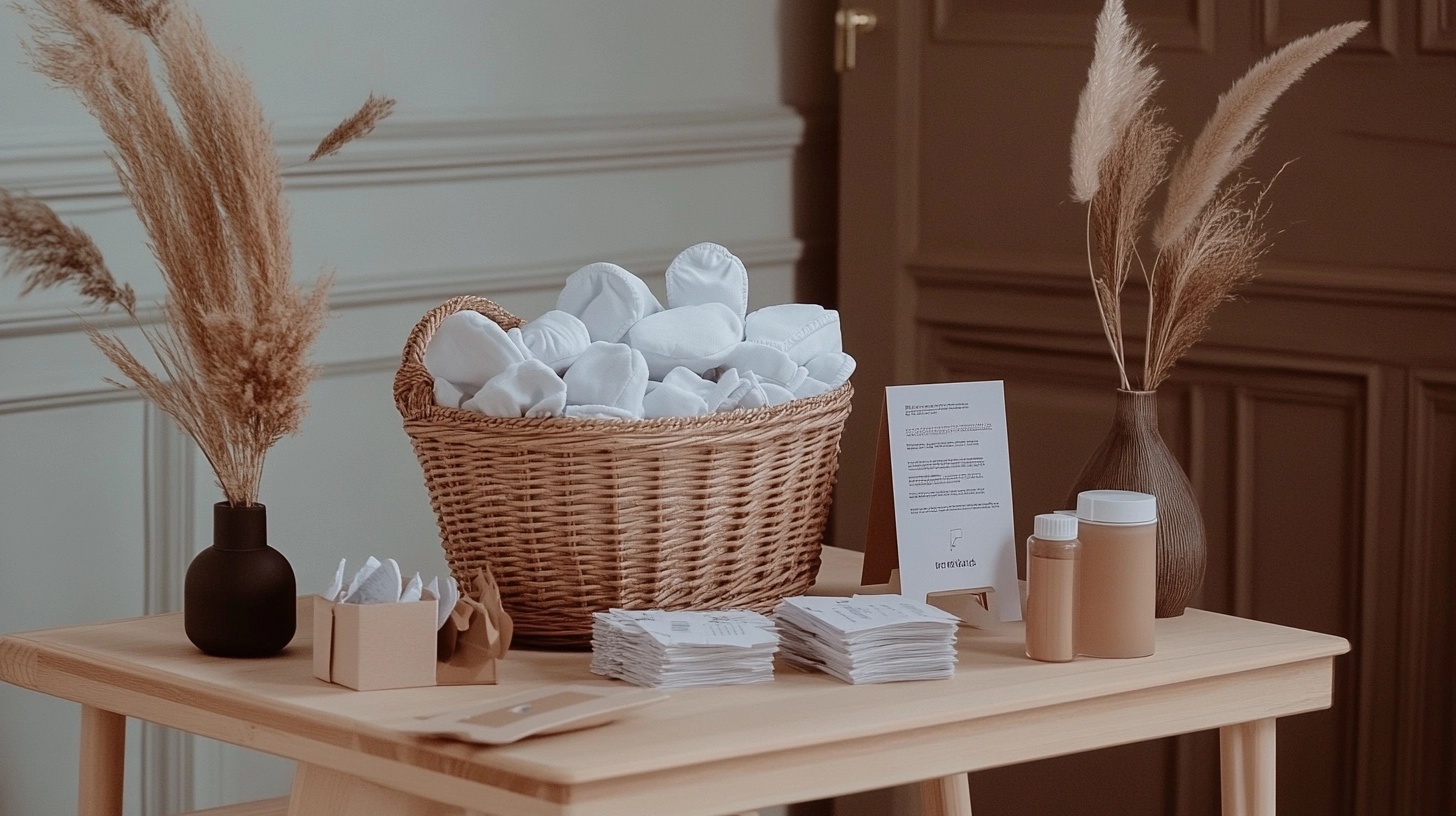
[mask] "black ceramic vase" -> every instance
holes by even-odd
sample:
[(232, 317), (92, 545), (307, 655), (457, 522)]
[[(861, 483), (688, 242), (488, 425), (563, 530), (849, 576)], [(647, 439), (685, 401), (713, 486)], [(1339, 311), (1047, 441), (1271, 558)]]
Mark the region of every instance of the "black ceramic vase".
[(225, 657), (264, 657), (278, 653), (291, 641), (296, 629), (296, 581), (291, 566), (284, 555), (267, 545), (265, 506), (261, 504), (239, 507), (221, 501), (214, 505), (213, 545), (195, 556), (186, 573), (184, 596), (184, 626), (189, 640), (206, 654)]

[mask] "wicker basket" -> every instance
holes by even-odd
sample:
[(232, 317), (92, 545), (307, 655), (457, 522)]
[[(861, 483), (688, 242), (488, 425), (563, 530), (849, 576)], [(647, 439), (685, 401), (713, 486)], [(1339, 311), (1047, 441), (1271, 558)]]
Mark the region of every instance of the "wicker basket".
[(487, 299), (460, 296), (429, 312), (410, 334), (395, 381), (395, 400), (420, 462), (450, 567), (459, 576), (488, 564), (498, 582), (519, 643), (566, 648), (589, 645), (594, 612), (612, 608), (720, 609), (745, 608), (768, 612), (781, 598), (802, 593), (815, 579), (836, 470), (840, 433), (850, 410), (851, 386), (782, 405), (699, 417), (634, 421), (558, 418), (499, 418), (435, 405), (432, 379), (422, 364), (425, 347), (442, 320), (459, 310), (474, 309), (509, 329), (523, 322)]

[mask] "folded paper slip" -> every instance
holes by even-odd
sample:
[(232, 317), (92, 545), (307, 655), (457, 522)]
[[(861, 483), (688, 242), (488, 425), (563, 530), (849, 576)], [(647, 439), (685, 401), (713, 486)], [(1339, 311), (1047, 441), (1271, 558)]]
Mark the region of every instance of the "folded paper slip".
[(785, 658), (796, 666), (824, 671), (846, 682), (858, 684), (927, 679), (944, 679), (953, 675), (956, 658), (955, 643), (957, 619), (939, 609), (896, 595), (876, 595), (848, 598), (806, 597), (786, 599), (775, 611)]
[(745, 611), (701, 612), (631, 611), (617, 609), (594, 615), (592, 672), (645, 686), (665, 688), (766, 682), (773, 678), (773, 658), (779, 642), (771, 620), (757, 613)]
[(496, 680), (495, 661), (504, 656), (509, 646), (513, 625), (501, 606), (499, 592), (488, 572), (482, 571), (475, 574), (471, 591), (461, 596), (441, 626), (438, 619), (438, 601), (433, 599), (408, 602), (361, 604), (333, 602), (322, 596), (313, 597), (314, 675), (319, 679), (362, 691), (437, 685), (493, 684)]

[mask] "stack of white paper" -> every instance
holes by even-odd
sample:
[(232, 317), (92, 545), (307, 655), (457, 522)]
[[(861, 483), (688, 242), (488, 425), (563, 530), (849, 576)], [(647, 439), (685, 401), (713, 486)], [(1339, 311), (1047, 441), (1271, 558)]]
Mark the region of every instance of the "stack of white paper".
[(954, 674), (957, 618), (937, 608), (896, 595), (861, 595), (850, 598), (802, 597), (785, 599), (775, 611), (786, 659), (799, 666), (822, 670), (852, 684), (947, 678)]
[(605, 613), (595, 613), (591, 670), (597, 674), (621, 679), (646, 687), (665, 688), (765, 682), (773, 679), (773, 656), (779, 646), (772, 619), (751, 611), (678, 612), (660, 611), (632, 611), (615, 609)]

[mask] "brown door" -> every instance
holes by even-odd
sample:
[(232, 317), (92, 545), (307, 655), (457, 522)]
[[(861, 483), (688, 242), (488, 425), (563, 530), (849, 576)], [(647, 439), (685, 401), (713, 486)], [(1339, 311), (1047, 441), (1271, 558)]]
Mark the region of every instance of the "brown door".
[[(1261, 55), (1296, 36), (1344, 19), (1368, 19), (1372, 26), (1344, 50), (1318, 66), (1277, 104), (1250, 172), (1266, 180), (1291, 159), (1269, 197), (1274, 244), (1257, 282), (1216, 314), (1212, 330), (1160, 390), (1162, 434), (1187, 468), (1208, 523), (1210, 563), (1197, 606), (1346, 636), (1354, 649), (1337, 663), (1335, 708), (1278, 723), (1281, 814), (1455, 814), (1456, 607), (1449, 598), (1456, 579), (1456, 279), (1456, 1), (1441, 0), (1128, 0), (1165, 81), (1157, 99), (1185, 140), (1196, 135), (1219, 93)], [(894, 382), (987, 379), (1006, 380), (1019, 539), (1033, 514), (1059, 508), (1076, 473), (1108, 427), (1116, 375), (1097, 322), (1085, 265), (1084, 209), (1069, 199), (1068, 145), (1100, 0), (862, 0), (879, 24), (857, 44), (857, 67), (842, 77), (839, 297), (849, 349), (858, 359), (856, 412), (846, 435), (836, 520), (840, 543), (861, 544), (880, 388)], [(977, 774), (971, 778), (976, 814), (1216, 814), (1217, 736), (1205, 734)]]

